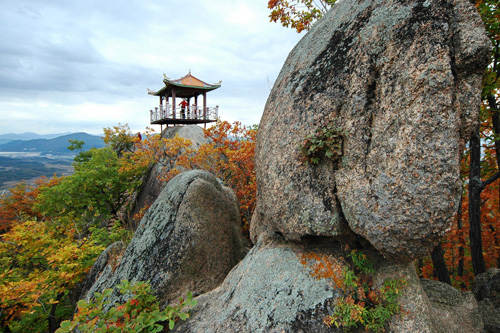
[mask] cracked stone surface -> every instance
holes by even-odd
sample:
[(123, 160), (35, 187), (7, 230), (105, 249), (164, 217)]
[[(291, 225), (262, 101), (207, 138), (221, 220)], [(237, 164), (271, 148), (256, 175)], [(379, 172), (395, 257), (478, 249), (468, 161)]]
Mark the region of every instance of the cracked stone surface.
[[(410, 1), (382, 0), (339, 1), (303, 38), (290, 53), (269, 96), (259, 128), (256, 152), (256, 166), (258, 189), (257, 205), (251, 224), (251, 236), (255, 243), (260, 235), (282, 234), (288, 240), (298, 240), (307, 235), (341, 237), (351, 230), (367, 240), (388, 258), (406, 262), (426, 254), (449, 227), (460, 196), (459, 151), (477, 120), (480, 101), (481, 77), (487, 61), (490, 44), (475, 8), (466, 0), (418, 0)], [(337, 164), (325, 159), (317, 166), (308, 165), (301, 156), (300, 148), (305, 137), (326, 126), (335, 126), (344, 136), (342, 161)]]
[(340, 295), (339, 290), (332, 288), (327, 279), (319, 280), (313, 278), (307, 268), (301, 264), (297, 253), (301, 250), (300, 246), (287, 245), (274, 242), (270, 244), (258, 244), (252, 248), (245, 258), (232, 270), (221, 285), (214, 290), (196, 298), (198, 303), (191, 313), (191, 318), (187, 321), (177, 323), (174, 332), (242, 332), (316, 332), (320, 333), (335, 332), (339, 330), (330, 329), (323, 324), (322, 318), (326, 316), (331, 302)]
[[(88, 292), (87, 297), (91, 297), (96, 292), (101, 292), (107, 288), (114, 288), (123, 279), (131, 281), (150, 281), (152, 287), (161, 302), (165, 303), (185, 295), (187, 291), (198, 294), (211, 290), (221, 283), (230, 270), (245, 254), (245, 242), (241, 233), (239, 210), (236, 197), (231, 189), (223, 186), (218, 179), (208, 172), (200, 170), (194, 170), (180, 174), (169, 181), (152, 206), (146, 213), (122, 257), (117, 260), (115, 266), (106, 265)], [(123, 301), (115, 292), (111, 297), (110, 302)]]

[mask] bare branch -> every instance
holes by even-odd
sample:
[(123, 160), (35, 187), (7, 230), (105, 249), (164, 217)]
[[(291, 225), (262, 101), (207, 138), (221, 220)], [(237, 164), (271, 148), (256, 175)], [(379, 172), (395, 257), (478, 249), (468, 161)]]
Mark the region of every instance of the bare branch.
[(499, 177), (500, 179), (500, 172), (497, 172), (497, 173), (489, 178), (485, 181), (482, 181), (481, 184), (480, 190), (482, 191), (485, 187), (497, 180)]

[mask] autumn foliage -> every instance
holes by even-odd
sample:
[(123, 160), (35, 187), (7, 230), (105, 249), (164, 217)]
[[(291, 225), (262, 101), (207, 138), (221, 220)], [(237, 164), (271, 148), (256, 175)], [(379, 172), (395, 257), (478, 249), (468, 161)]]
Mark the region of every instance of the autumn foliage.
[(30, 218), (39, 218), (41, 217), (40, 213), (34, 210), (34, 205), (41, 191), (45, 188), (49, 188), (59, 183), (61, 178), (56, 177), (50, 178), (42, 177), (37, 179), (34, 185), (29, 185), (25, 183), (20, 183), (9, 190), (9, 194), (2, 198), (0, 198), (0, 234), (8, 231), (15, 222)]
[(205, 131), (205, 135), (212, 140), (210, 143), (204, 144), (194, 153), (185, 153), (179, 161), (179, 166), (190, 169), (203, 169), (211, 172), (221, 179), (225, 184), (233, 189), (239, 201), (243, 230), (248, 231), (251, 217), (255, 206), (256, 194), (256, 180), (254, 159), (257, 130), (255, 127), (250, 127), (243, 126), (238, 121), (232, 124), (225, 122), (219, 122), (214, 126)]
[[(225, 184), (233, 189), (239, 201), (243, 231), (248, 231), (250, 219), (255, 206), (256, 194), (256, 184), (254, 158), (257, 129), (253, 127), (247, 127), (238, 122), (232, 124), (222, 121), (204, 131), (209, 141), (194, 149), (191, 141), (177, 136), (168, 139), (163, 138), (149, 129), (143, 140), (134, 140), (135, 148), (130, 152), (124, 153), (120, 159), (120, 173), (126, 173), (139, 184), (143, 181), (144, 174), (154, 165), (161, 168), (159, 177), (161, 182), (167, 182), (182, 171), (193, 169), (201, 169), (209, 171), (222, 180)], [(145, 207), (144, 206), (136, 218), (142, 217)], [(107, 132), (113, 137), (113, 132)]]
[[(15, 320), (29, 320), (30, 314), (34, 323), (31, 332), (46, 332), (46, 321), (49, 317), (51, 308), (56, 309), (57, 305), (65, 300), (73, 288), (79, 283), (90, 268), (98, 254), (105, 248), (86, 238), (79, 240), (75, 238), (75, 229), (70, 226), (58, 227), (49, 227), (45, 223), (36, 221), (25, 221), (12, 226), (11, 230), (3, 235), (0, 244), (0, 327), (5, 327)], [(72, 311), (71, 305), (67, 310)]]
[(336, 0), (316, 0), (318, 1), (310, 0), (268, 0), (268, 7), (271, 11), (269, 17), (272, 22), (280, 22), (285, 27), (290, 27), (300, 33), (304, 30), (309, 30), (311, 26), (317, 19), (321, 18)]
[(367, 331), (384, 332), (386, 324), (392, 316), (402, 311), (398, 303), (398, 296), (407, 283), (402, 279), (386, 279), (381, 286), (375, 286), (373, 279), (375, 271), (373, 264), (367, 254), (357, 250), (351, 250), (345, 257), (322, 254), (311, 252), (304, 253), (299, 256), (301, 264), (308, 268), (311, 276), (317, 279), (325, 279), (332, 283), (332, 287), (342, 291), (342, 296), (337, 298), (333, 313), (325, 317), (322, 321), (329, 327), (335, 327), (347, 330), (358, 328), (363, 328)]

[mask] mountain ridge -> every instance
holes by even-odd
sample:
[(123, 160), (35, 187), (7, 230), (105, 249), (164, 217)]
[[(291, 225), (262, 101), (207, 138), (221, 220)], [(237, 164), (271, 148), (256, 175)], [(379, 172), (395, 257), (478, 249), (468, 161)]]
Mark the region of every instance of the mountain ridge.
[(76, 132), (49, 139), (42, 138), (27, 140), (15, 140), (0, 144), (0, 152), (38, 152), (43, 154), (71, 155), (75, 153), (67, 149), (70, 144), (68, 140), (77, 140), (84, 141), (83, 150), (87, 150), (93, 148), (100, 148), (105, 146), (102, 136), (93, 135), (83, 132)]

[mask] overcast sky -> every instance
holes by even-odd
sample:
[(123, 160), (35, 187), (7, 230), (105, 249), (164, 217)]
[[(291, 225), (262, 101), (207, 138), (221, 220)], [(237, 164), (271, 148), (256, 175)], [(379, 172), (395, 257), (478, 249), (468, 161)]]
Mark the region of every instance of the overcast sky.
[(239, 120), (246, 124), (254, 124), (259, 122), (268, 95), (286, 57), (302, 35), (268, 20), (267, 0), (130, 0), (126, 1), (60, 0), (2, 0), (0, 17), (0, 133), (33, 131), (39, 133), (52, 133), (82, 131), (101, 135), (103, 128), (126, 122), (135, 132), (149, 125), (148, 110), (158, 105), (158, 97), (147, 95), (147, 88), (157, 90), (163, 86), (162, 79), (163, 73), (174, 79), (182, 77), (191, 69), (192, 74), (211, 84), (222, 79), (222, 87), (207, 95), (208, 106), (219, 105), (223, 119), (231, 121)]

